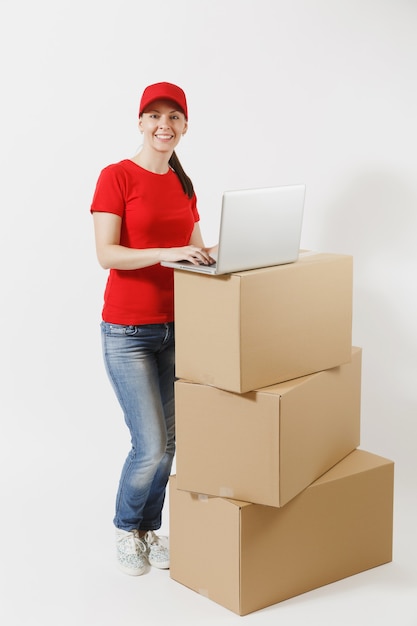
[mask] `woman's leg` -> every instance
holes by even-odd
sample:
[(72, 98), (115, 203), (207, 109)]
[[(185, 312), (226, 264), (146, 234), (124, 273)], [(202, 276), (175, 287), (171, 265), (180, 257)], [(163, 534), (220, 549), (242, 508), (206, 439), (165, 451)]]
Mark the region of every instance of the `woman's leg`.
[(102, 323), (103, 350), (107, 372), (124, 413), (126, 423), (130, 430), (132, 447), (122, 470), (116, 502), (115, 527), (127, 531), (138, 529), (146, 530), (159, 528), (166, 487), (175, 450), (174, 415), (174, 347), (173, 324), (160, 324), (141, 326), (125, 326)]
[(166, 429), (167, 438), (166, 449), (155, 474), (143, 512), (143, 518), (140, 526), (140, 530), (155, 530), (161, 527), (161, 515), (165, 497), (167, 483), (171, 472), (173, 460), (175, 453), (175, 415), (174, 392), (174, 341), (170, 342), (170, 346), (159, 354), (157, 358), (161, 397)]

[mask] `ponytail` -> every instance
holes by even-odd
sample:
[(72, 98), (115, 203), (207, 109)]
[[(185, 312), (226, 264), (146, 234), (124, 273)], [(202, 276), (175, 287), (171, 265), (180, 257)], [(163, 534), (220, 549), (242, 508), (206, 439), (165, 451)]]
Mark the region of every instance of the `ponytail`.
[(174, 150), (169, 161), (169, 164), (178, 177), (180, 181), (184, 191), (190, 199), (194, 196), (194, 191), (193, 184), (191, 180), (185, 172)]

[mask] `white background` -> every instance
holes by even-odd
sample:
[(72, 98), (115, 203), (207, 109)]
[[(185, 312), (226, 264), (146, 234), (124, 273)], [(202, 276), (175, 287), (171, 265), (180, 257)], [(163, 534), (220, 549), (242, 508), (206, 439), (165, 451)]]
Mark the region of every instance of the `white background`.
[[(298, 624), (305, 621), (313, 625), (417, 624), (416, 522), (417, 226), (416, 126), (417, 2), (412, 0), (57, 0), (0, 0), (1, 106), (0, 124), (1, 178), (1, 441), (1, 589), (0, 616), (4, 625), (105, 626), (176, 622), (184, 624)], [(137, 579), (121, 575), (114, 566), (112, 521), (114, 495), (128, 440), (122, 417), (104, 373), (100, 351), (99, 324), (106, 273), (96, 263), (89, 207), (99, 171), (107, 164), (133, 155), (139, 144), (136, 108), (145, 85), (163, 80), (179, 83), (188, 94), (190, 127), (177, 152), (196, 187), (206, 244), (216, 242), (222, 190), (305, 182), (307, 189), (302, 245), (307, 249), (351, 254), (354, 258), (354, 344), (363, 347), (361, 447), (396, 461), (394, 562), (293, 599), (242, 619), (169, 579), (168, 572), (155, 572)], [(168, 532), (167, 510), (163, 529)]]

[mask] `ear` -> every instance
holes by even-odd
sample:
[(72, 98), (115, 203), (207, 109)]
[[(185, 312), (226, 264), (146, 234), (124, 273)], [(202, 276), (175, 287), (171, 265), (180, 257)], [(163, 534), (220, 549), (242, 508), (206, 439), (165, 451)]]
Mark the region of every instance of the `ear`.
[(182, 135), (185, 135), (188, 129), (188, 123), (186, 120), (184, 128), (182, 132)]
[(138, 121), (138, 127), (141, 133), (143, 133), (142, 122), (142, 117), (140, 117)]

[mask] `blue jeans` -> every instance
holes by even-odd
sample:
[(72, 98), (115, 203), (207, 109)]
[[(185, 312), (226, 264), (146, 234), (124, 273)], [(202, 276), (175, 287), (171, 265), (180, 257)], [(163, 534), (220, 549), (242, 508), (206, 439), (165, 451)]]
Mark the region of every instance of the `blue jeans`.
[(107, 373), (123, 411), (126, 423), (130, 431), (132, 446), (122, 470), (117, 496), (114, 523), (116, 527), (127, 531), (135, 529), (155, 530), (161, 527), (161, 515), (168, 481), (175, 452), (174, 361), (174, 323), (127, 326), (101, 322), (103, 354)]

